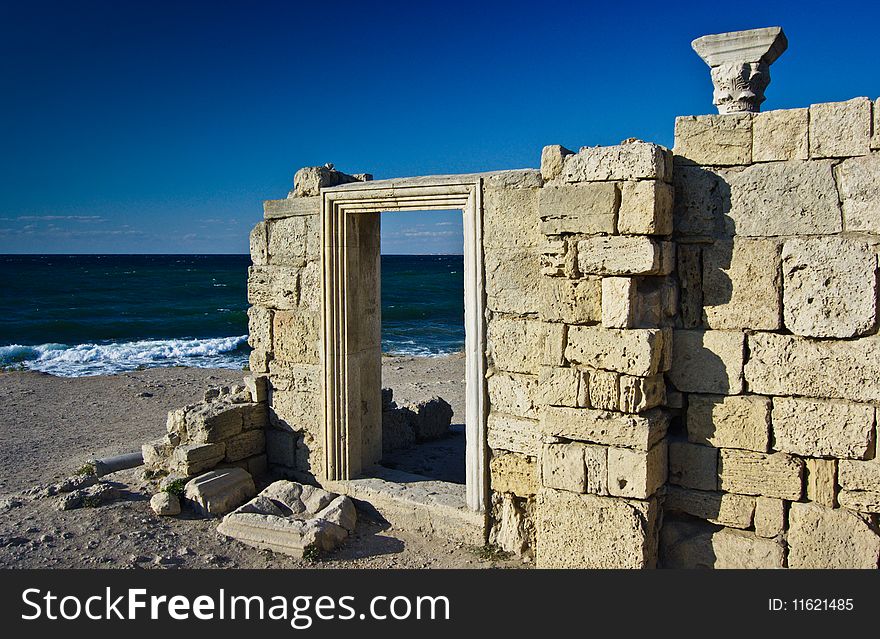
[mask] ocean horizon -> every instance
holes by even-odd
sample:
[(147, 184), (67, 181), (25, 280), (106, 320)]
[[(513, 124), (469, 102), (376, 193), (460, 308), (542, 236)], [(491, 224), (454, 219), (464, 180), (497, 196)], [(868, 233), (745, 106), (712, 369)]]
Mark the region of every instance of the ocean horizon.
[[(248, 254), (3, 254), (0, 263), (0, 368), (35, 370), (66, 377), (109, 374), (154, 367), (181, 366), (242, 369), (247, 366), (250, 349), (247, 343), (247, 268), (252, 264)], [(463, 260), (462, 255), (381, 255), (382, 325), (382, 352), (393, 355), (440, 356), (461, 351), (464, 345)]]

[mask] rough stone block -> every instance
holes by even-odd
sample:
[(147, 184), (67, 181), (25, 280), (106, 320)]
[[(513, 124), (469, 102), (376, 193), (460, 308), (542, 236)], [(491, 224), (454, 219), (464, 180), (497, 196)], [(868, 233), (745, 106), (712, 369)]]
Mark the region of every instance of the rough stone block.
[[(564, 322), (572, 324), (600, 322), (602, 315), (602, 287), (598, 278), (588, 278), (576, 280), (542, 277), (540, 281), (540, 298), (539, 313), (542, 320), (554, 322)], [(534, 278), (528, 284), (528, 288), (521, 291), (520, 296), (526, 299), (534, 299)]]
[(150, 501), (150, 507), (158, 516), (175, 516), (181, 513), (181, 507), (179, 499), (176, 495), (166, 492), (160, 492), (153, 495)]
[(257, 305), (267, 308), (289, 310), (298, 308), (299, 300), (299, 279), (300, 269), (287, 266), (268, 265), (270, 266), (253, 266), (248, 269), (248, 304)]
[(557, 235), (565, 233), (591, 234), (602, 233), (614, 233), (620, 201), (620, 194), (616, 184), (612, 182), (597, 182), (599, 183), (571, 184), (559, 186), (546, 186), (540, 190), (538, 202), (540, 218), (540, 232), (546, 235)]
[(144, 463), (148, 468), (159, 469), (165, 466), (173, 452), (173, 448), (164, 438), (146, 443), (142, 445), (141, 451)]
[(387, 453), (395, 450), (409, 448), (413, 446), (416, 440), (414, 427), (415, 415), (411, 409), (406, 407), (396, 407), (382, 412), (382, 442), (383, 452)]
[(640, 499), (646, 499), (652, 495), (666, 482), (668, 465), (667, 448), (666, 442), (661, 441), (646, 452), (619, 448), (609, 448), (607, 453), (608, 457), (608, 490), (611, 495), (622, 497)]
[(243, 410), (237, 405), (231, 405), (224, 402), (201, 403), (186, 413), (186, 424), (188, 441), (198, 444), (220, 442), (239, 434), (243, 429)]
[(510, 494), (504, 494), (494, 493), (491, 498), (492, 502), (491, 520), (492, 524), (489, 534), (489, 544), (493, 543), (505, 551), (518, 555), (531, 555), (534, 547), (534, 502), (533, 498), (523, 499)]
[(681, 165), (676, 164), (674, 176), (673, 220), (674, 234), (701, 239), (733, 234), (725, 231), (725, 224), (728, 220), (727, 215), (730, 205), (730, 187), (719, 172), (701, 167)]
[(665, 436), (668, 425), (668, 416), (658, 408), (639, 415), (634, 415), (589, 409), (554, 407), (547, 407), (541, 411), (541, 431), (545, 435), (599, 444), (636, 449), (646, 451)]
[(538, 465), (535, 458), (516, 453), (500, 452), (493, 452), (490, 464), (490, 484), (493, 491), (503, 493), (512, 493), (519, 496), (524, 497), (536, 494), (538, 490)]
[(315, 393), (305, 392), (276, 390), (272, 389), (269, 414), (271, 424), (276, 427), (285, 428), (291, 428), (295, 430), (306, 429), (314, 431), (322, 420), (323, 410), (321, 403), (321, 396)]
[(266, 448), (265, 434), (263, 430), (248, 430), (238, 435), (226, 440), (226, 453), (225, 460), (228, 462), (234, 462), (263, 453)]
[(674, 332), (672, 342), (672, 367), (667, 375), (677, 390), (687, 392), (735, 395), (742, 391), (743, 351), (745, 336), (741, 332), (719, 331), (678, 330)]
[(794, 395), (824, 398), (839, 398), (859, 402), (880, 402), (880, 362), (876, 357), (880, 344), (880, 340), (872, 336), (850, 341), (818, 341), (794, 336), (769, 333), (755, 333), (748, 337), (750, 356), (745, 368), (745, 376), (752, 392), (768, 395)]
[(683, 513), (721, 525), (743, 529), (751, 528), (756, 506), (756, 499), (752, 497), (712, 491), (708, 492), (669, 485), (664, 503), (664, 507), (667, 511)]
[(806, 483), (806, 496), (808, 500), (830, 508), (836, 507), (837, 503), (836, 495), (837, 489), (837, 460), (816, 459), (808, 458), (805, 461)]
[(857, 459), (865, 459), (873, 450), (873, 435), (875, 419), (875, 410), (873, 406), (838, 402), (832, 402), (798, 398), (776, 397), (773, 402), (772, 417), (775, 449), (810, 457), (833, 457)]
[(617, 230), (620, 234), (643, 235), (668, 235), (672, 233), (673, 187), (669, 184), (655, 180), (625, 181), (621, 188), (621, 201), (618, 213)]
[[(531, 374), (537, 374), (540, 364), (544, 360), (545, 340), (550, 331), (543, 323), (535, 320), (513, 319), (495, 317), (488, 323), (488, 336), (489, 364), (501, 370)], [(552, 335), (561, 343), (563, 336), (561, 327), (558, 335)]]
[(620, 275), (661, 274), (663, 270), (662, 258), (662, 243), (645, 236), (595, 236), (579, 241), (577, 245), (578, 268), (581, 273), (608, 276)]
[(209, 443), (207, 444), (187, 444), (176, 447), (173, 452), (170, 464), (172, 469), (177, 471), (186, 476), (194, 475), (211, 469), (223, 460), (225, 456), (225, 443)]
[(668, 456), (669, 460), (668, 481), (673, 484), (702, 491), (715, 491), (718, 487), (718, 449), (710, 447), (697, 445), (682, 441), (672, 440), (668, 442)]
[(679, 244), (677, 248), (677, 271), (680, 287), (679, 295), (680, 301), (680, 315), (683, 328), (687, 329), (700, 327), (702, 323), (703, 311), (702, 256), (702, 249), (699, 245)]
[(627, 413), (639, 413), (664, 404), (666, 400), (666, 389), (663, 374), (658, 374), (650, 377), (638, 377), (626, 375), (619, 375), (619, 382), (620, 410)]
[(668, 348), (666, 343), (668, 335), (662, 329), (637, 329), (629, 330), (607, 329), (597, 327), (573, 326), (568, 331), (565, 357), (570, 361), (597, 369), (611, 370), (637, 376), (651, 376), (663, 370), (664, 350)]
[(575, 368), (565, 368), (553, 366), (541, 366), (538, 382), (538, 396), (540, 404), (556, 406), (583, 407), (588, 406), (588, 377), (586, 373)]
[(766, 454), (730, 449), (721, 449), (719, 456), (719, 490), (741, 494), (763, 496), (795, 501), (799, 500), (802, 495), (803, 462), (799, 459), (783, 453)]
[(488, 392), (491, 408), (493, 410), (513, 415), (537, 420), (536, 403), (538, 399), (538, 377), (530, 375), (495, 373), (488, 378)]
[(268, 260), (269, 264), (284, 265), (298, 267), (304, 266), (306, 262), (320, 259), (320, 219), (316, 216), (297, 216), (267, 221)]
[(871, 134), (871, 103), (869, 99), (861, 97), (843, 102), (827, 103), (811, 105), (809, 109), (810, 123), (810, 154), (812, 158), (843, 157), (865, 155), (870, 152)]
[(736, 238), (732, 241), (719, 241), (703, 249), (703, 263), (702, 290), (706, 326), (715, 329), (736, 329), (775, 330), (781, 327), (781, 284), (779, 271), (780, 255), (780, 245), (773, 240)]
[(569, 248), (569, 241), (563, 238), (547, 238), (539, 248), (540, 256), (541, 274), (550, 277), (576, 277), (576, 265), (575, 244), (572, 242)]
[(838, 496), (838, 500), (841, 507), (863, 513), (870, 514), (880, 514), (880, 492), (876, 491), (857, 491), (841, 490)]
[(613, 146), (583, 147), (576, 154), (566, 157), (561, 176), (564, 182), (579, 182), (623, 180), (657, 179), (669, 182), (671, 178), (671, 157), (668, 150), (657, 145), (640, 141)]
[(866, 242), (834, 237), (792, 239), (785, 243), (782, 254), (784, 286), (784, 314), (786, 327), (793, 333), (804, 336), (845, 338), (861, 335), (873, 329), (876, 319), (876, 258)]
[(876, 459), (868, 462), (860, 461), (840, 460), (838, 467), (838, 477), (841, 487), (847, 490), (860, 491), (880, 491), (880, 464)]
[(630, 328), (636, 325), (638, 318), (638, 293), (637, 284), (635, 278), (617, 277), (607, 277), (601, 279), (601, 314), (602, 326), (606, 328)]
[(773, 538), (783, 533), (785, 526), (785, 502), (782, 500), (763, 497), (757, 497), (754, 519), (755, 525), (755, 532), (760, 537), (769, 538)]
[(540, 302), (533, 293), (536, 281), (555, 281), (560, 278), (540, 278), (540, 262), (533, 248), (508, 247), (503, 249), (495, 249), (489, 248), (485, 249), (486, 295), (487, 307), (492, 311), (516, 314), (536, 313), (541, 307)]
[(560, 175), (563, 169), (565, 157), (573, 154), (573, 152), (560, 145), (547, 145), (542, 149), (541, 160), (541, 176), (546, 182), (554, 179)]
[(441, 438), (448, 434), (454, 412), (452, 406), (442, 398), (436, 396), (425, 400), (421, 400), (409, 406), (415, 415), (413, 424), (416, 440), (421, 442)]
[(267, 377), (262, 376), (246, 375), (243, 380), (253, 402), (260, 403), (267, 401), (268, 397), (268, 382)]
[(543, 486), (580, 493), (587, 493), (587, 476), (585, 460), (585, 445), (577, 442), (570, 443), (546, 444), (542, 447), (541, 460), (541, 474)]
[(693, 569), (698, 568), (733, 569), (763, 569), (782, 568), (784, 560), (784, 546), (775, 540), (763, 539), (749, 532), (724, 528), (719, 530), (708, 524), (675, 521), (665, 524), (661, 533), (662, 562), (665, 568)]
[(264, 215), (264, 219), (276, 219), (295, 216), (317, 216), (321, 215), (322, 200), (321, 196), (317, 196), (290, 198), (264, 201), (263, 205)]
[(543, 240), (539, 227), (538, 202), (538, 188), (485, 188), (483, 192), (483, 247), (496, 248), (518, 248), (537, 247)]
[(611, 371), (595, 370), (590, 372), (589, 379), (589, 404), (591, 408), (613, 411), (618, 410), (619, 402), (619, 388), (618, 373)]
[(256, 495), (256, 489), (251, 475), (240, 468), (228, 468), (203, 474), (186, 483), (183, 497), (193, 504), (197, 511), (206, 516), (219, 516), (228, 513)]
[(809, 144), (808, 133), (809, 111), (805, 108), (769, 111), (755, 114), (752, 121), (753, 133), (753, 158), (754, 162), (797, 160), (806, 160), (809, 156)]
[(489, 414), (487, 425), (487, 444), (493, 450), (501, 450), (520, 453), (530, 457), (537, 457), (540, 451), (541, 435), (539, 422), (493, 412)]
[(752, 160), (752, 114), (731, 114), (727, 115), (677, 116), (675, 123), (675, 142), (674, 153), (700, 165), (721, 166), (750, 164)]
[[(836, 174), (842, 205), (845, 231), (880, 233), (880, 203), (875, 195), (880, 189), (880, 154), (874, 153), (867, 156), (848, 159), (836, 167)], [(880, 130), (875, 134), (880, 140)]]
[(544, 323), (542, 328), (538, 329), (541, 359), (539, 364), (551, 366), (563, 366), (567, 365), (564, 354), (566, 345), (568, 329), (567, 325), (559, 323)]
[(687, 423), (688, 439), (693, 443), (711, 446), (718, 448), (731, 448), (751, 450), (758, 452), (768, 452), (771, 417), (771, 404), (769, 398), (757, 396), (740, 396), (698, 395), (694, 394), (689, 396), (689, 405), (687, 413)]
[(266, 442), (267, 460), (269, 464), (290, 467), (295, 467), (296, 453), (298, 434), (288, 431), (284, 431), (276, 429), (269, 429), (265, 432)]
[(630, 502), (622, 499), (590, 495), (580, 495), (566, 491), (543, 489), (539, 494), (536, 510), (536, 563), (539, 568), (646, 568), (654, 566), (656, 547), (657, 505), (653, 502)]
[(873, 134), (870, 146), (871, 150), (880, 150), (880, 97), (873, 103)]
[(268, 249), (266, 227), (265, 222), (258, 222), (252, 230), (249, 236), (249, 246), (252, 263), (256, 266), (266, 265), (268, 262)]
[(260, 349), (266, 351), (271, 351), (272, 345), (272, 310), (258, 305), (253, 305), (248, 308), (248, 328), (249, 332), (248, 341), (249, 345), (256, 349)]
[(880, 555), (880, 537), (859, 517), (845, 510), (829, 509), (810, 503), (792, 503), (789, 514), (789, 529), (787, 539), (789, 545), (788, 564), (789, 568), (835, 568), (839, 569), (852, 568), (876, 569)]

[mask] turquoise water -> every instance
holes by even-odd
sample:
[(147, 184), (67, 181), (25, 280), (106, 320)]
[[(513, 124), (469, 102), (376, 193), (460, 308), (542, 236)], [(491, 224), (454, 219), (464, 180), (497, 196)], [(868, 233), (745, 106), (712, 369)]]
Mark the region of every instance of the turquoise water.
[[(248, 359), (246, 280), (250, 258), (245, 255), (6, 255), (0, 256), (0, 366), (29, 368), (64, 376), (76, 376), (113, 373), (144, 367), (181, 365), (205, 367), (242, 368)], [(439, 355), (458, 351), (464, 346), (462, 256), (382, 256), (383, 351), (398, 354)]]

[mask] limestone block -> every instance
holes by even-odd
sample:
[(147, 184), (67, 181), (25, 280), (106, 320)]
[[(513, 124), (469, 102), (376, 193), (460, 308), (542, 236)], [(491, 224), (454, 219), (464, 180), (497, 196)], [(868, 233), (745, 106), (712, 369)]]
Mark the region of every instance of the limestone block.
[(247, 309), (249, 334), (248, 339), (249, 345), (256, 349), (260, 349), (266, 351), (270, 351), (272, 346), (272, 311), (268, 308), (256, 305), (252, 305)]
[(880, 150), (880, 98), (878, 98), (873, 105), (873, 134), (870, 146), (872, 150)]
[(265, 376), (246, 375), (243, 380), (252, 401), (258, 403), (266, 402), (268, 397), (268, 378)]
[[(723, 221), (725, 234), (756, 237), (839, 233), (842, 229), (840, 209), (836, 185), (833, 177), (831, 161), (790, 161), (756, 164), (739, 171), (726, 171), (721, 178), (726, 182), (729, 195), (729, 208)], [(720, 210), (724, 211), (724, 198), (722, 193)]]
[(554, 179), (560, 175), (563, 169), (565, 157), (573, 154), (573, 152), (560, 145), (549, 145), (542, 148), (541, 161), (541, 176), (546, 182)]
[(268, 248), (266, 226), (266, 222), (258, 222), (252, 230), (249, 236), (249, 247), (252, 263), (257, 266), (268, 265)]
[(311, 196), (307, 197), (287, 198), (279, 200), (268, 200), (263, 203), (264, 215), (265, 219), (275, 219), (296, 216), (317, 216), (321, 215), (322, 200), (321, 196)]
[(234, 462), (263, 453), (266, 448), (266, 442), (264, 430), (247, 430), (238, 435), (226, 440), (226, 455), (225, 460), (228, 462)]
[(619, 387), (620, 411), (628, 413), (640, 413), (666, 403), (666, 389), (663, 374), (658, 374), (650, 377), (640, 377), (625, 375), (619, 375)]
[(689, 442), (720, 448), (731, 448), (751, 450), (758, 452), (768, 452), (771, 417), (771, 404), (769, 398), (757, 396), (689, 395), (689, 404), (687, 414), (687, 428)]
[(615, 182), (598, 182), (581, 184), (567, 184), (559, 186), (546, 186), (540, 190), (538, 201), (540, 220), (540, 232), (546, 235), (557, 235), (565, 233), (591, 234), (602, 233), (614, 233), (620, 201), (620, 193)]
[(718, 487), (718, 449), (710, 447), (691, 444), (685, 441), (671, 440), (668, 444), (668, 454), (669, 462), (668, 479), (671, 484), (702, 491), (715, 491)]
[(719, 172), (701, 167), (676, 164), (674, 175), (673, 221), (674, 233), (681, 236), (699, 238), (706, 238), (724, 235), (729, 236), (733, 233), (725, 232), (725, 226), (728, 221), (727, 214), (730, 207), (730, 187)]
[(490, 463), (490, 483), (492, 491), (503, 493), (511, 493), (523, 497), (536, 494), (538, 489), (538, 465), (535, 458), (517, 453), (498, 451), (493, 451)]
[[(587, 476), (585, 460), (585, 445), (577, 442), (570, 443), (546, 444), (542, 448), (540, 465), (542, 484), (546, 487), (578, 493), (587, 493)], [(603, 477), (600, 483), (604, 486), (605, 482)]]
[(298, 216), (267, 221), (268, 260), (269, 264), (285, 265), (297, 267), (304, 266), (306, 262), (320, 259), (320, 219), (316, 216)]
[(256, 495), (256, 491), (253, 480), (249, 473), (240, 468), (228, 468), (203, 474), (187, 482), (184, 491), (184, 497), (195, 506), (197, 511), (206, 516), (218, 516), (228, 513)]
[(343, 495), (339, 495), (332, 500), (326, 507), (316, 513), (315, 517), (335, 524), (345, 529), (350, 533), (355, 531), (357, 519), (357, 511), (351, 499)]
[(742, 529), (747, 529), (751, 527), (756, 508), (756, 499), (752, 497), (720, 492), (695, 490), (671, 485), (668, 488), (664, 504), (666, 511), (683, 513), (721, 525)]
[(666, 441), (661, 441), (646, 452), (617, 448), (609, 448), (607, 453), (608, 457), (608, 490), (611, 495), (628, 498), (645, 499), (651, 496), (666, 482), (668, 465), (667, 446)]
[(834, 237), (793, 239), (785, 243), (782, 254), (784, 286), (784, 314), (786, 327), (793, 333), (804, 336), (845, 338), (861, 335), (873, 329), (876, 320), (875, 287), (876, 258), (866, 242)]
[(395, 450), (409, 448), (413, 446), (416, 440), (414, 427), (415, 415), (411, 409), (401, 407), (382, 411), (382, 446), (385, 453)]
[(316, 313), (303, 312), (276, 311), (273, 315), (273, 350), (275, 359), (286, 362), (304, 364), (320, 364), (319, 343), (320, 322)]
[(269, 418), (273, 426), (283, 428), (288, 427), (296, 430), (305, 428), (314, 431), (322, 421), (323, 411), (320, 394), (306, 392), (275, 390), (273, 389), (270, 396)]
[(638, 415), (634, 415), (590, 409), (557, 407), (545, 407), (541, 413), (541, 432), (545, 435), (586, 442), (647, 451), (665, 436), (668, 425), (668, 417), (663, 411), (656, 409)]
[(166, 422), (166, 433), (175, 435), (180, 439), (186, 439), (186, 424), (185, 422), (186, 408), (179, 408), (168, 411)]
[(805, 462), (806, 482), (806, 496), (808, 500), (830, 508), (836, 507), (837, 503), (836, 495), (837, 489), (837, 460), (831, 460), (807, 458)]
[(693, 569), (698, 568), (733, 569), (759, 569), (782, 568), (784, 560), (784, 547), (780, 542), (761, 538), (750, 532), (725, 528), (719, 530), (708, 524), (674, 521), (664, 524), (661, 535), (662, 561), (665, 568)]
[(730, 114), (726, 115), (677, 116), (675, 123), (675, 142), (674, 153), (700, 165), (721, 166), (750, 164), (752, 160), (752, 114)]
[(811, 105), (809, 109), (810, 129), (810, 154), (812, 158), (844, 157), (864, 155), (870, 152), (871, 132), (871, 103), (869, 99), (861, 97), (843, 102), (827, 103)]
[(209, 443), (207, 444), (188, 444), (179, 446), (174, 449), (170, 464), (171, 468), (186, 476), (198, 474), (212, 468), (225, 458), (225, 443)]
[(541, 366), (538, 381), (537, 398), (539, 403), (546, 405), (577, 407), (586, 407), (588, 403), (588, 374), (575, 368), (566, 368), (554, 366)]
[(142, 444), (141, 451), (144, 463), (148, 468), (159, 469), (165, 466), (173, 452), (173, 447), (163, 439), (160, 439), (155, 441)]
[[(487, 333), (489, 365), (505, 371), (529, 374), (537, 374), (540, 364), (544, 360), (545, 340), (549, 330), (541, 321), (494, 317), (489, 321)], [(560, 331), (552, 336), (561, 342), (562, 338), (561, 328), (556, 330)]]
[(266, 308), (292, 310), (298, 308), (299, 298), (299, 275), (300, 269), (286, 266), (268, 265), (269, 266), (251, 266), (248, 271), (248, 303), (252, 305), (258, 305)]
[(349, 175), (334, 169), (332, 163), (323, 166), (313, 167), (305, 167), (297, 171), (294, 177), (294, 188), (288, 196), (290, 198), (296, 198), (319, 195), (321, 189), (358, 181), (368, 181), (372, 179), (371, 175), (367, 174)]
[(702, 258), (702, 249), (699, 245), (679, 244), (677, 248), (677, 271), (680, 287), (679, 293), (680, 303), (680, 315), (683, 328), (696, 328), (701, 326), (703, 314)]
[(790, 506), (788, 540), (789, 547), (788, 564), (789, 568), (853, 568), (876, 569), (880, 556), (880, 537), (860, 518), (847, 510), (825, 508), (812, 503), (794, 503)]
[(578, 268), (582, 274), (617, 275), (661, 274), (663, 267), (661, 256), (662, 243), (646, 236), (597, 236), (578, 241), (577, 246)]
[(841, 507), (863, 513), (880, 514), (880, 492), (876, 491), (857, 491), (841, 490), (838, 496), (838, 500)]
[(677, 390), (687, 392), (735, 395), (742, 391), (743, 351), (745, 336), (741, 332), (722, 331), (678, 330), (674, 332), (672, 342), (672, 367), (668, 374), (670, 380)]
[[(880, 154), (874, 153), (867, 156), (848, 159), (836, 167), (836, 175), (842, 203), (845, 230), (875, 233), (880, 233), (880, 206), (876, 194), (880, 188)], [(875, 134), (880, 140), (880, 130)]]
[(573, 261), (569, 258), (574, 256), (574, 244), (572, 243), (572, 251), (568, 251), (568, 240), (561, 238), (546, 238), (539, 248), (540, 255), (541, 275), (552, 277), (571, 277), (575, 275), (576, 257)]
[(635, 278), (619, 277), (607, 277), (601, 279), (601, 314), (602, 326), (606, 328), (630, 328), (636, 325), (638, 318), (638, 290)]
[(723, 491), (749, 495), (757, 495), (795, 501), (801, 499), (802, 493), (803, 461), (784, 453), (767, 454), (731, 449), (721, 449), (719, 456), (719, 489)]
[(536, 404), (538, 400), (538, 376), (502, 373), (495, 373), (488, 378), (488, 392), (491, 410), (532, 419), (537, 419)]
[(269, 363), (271, 359), (271, 353), (262, 348), (255, 348), (250, 352), (248, 363), (248, 368), (251, 372), (258, 373), (267, 373), (269, 369)]
[(321, 365), (299, 364), (286, 362), (272, 361), (270, 368), (270, 377), (271, 391), (293, 391), (320, 394), (323, 383), (323, 371)]
[(515, 452), (531, 457), (537, 457), (540, 449), (541, 435), (539, 422), (522, 418), (510, 416), (494, 412), (490, 412), (487, 422), (487, 444), (493, 450), (501, 450)]
[(485, 248), (486, 296), (487, 307), (492, 311), (515, 314), (536, 313), (541, 307), (541, 301), (534, 296), (535, 283), (539, 280), (553, 282), (560, 278), (540, 278), (540, 265), (538, 257), (533, 248), (507, 248), (501, 249)]
[[(413, 424), (416, 440), (420, 442), (437, 439), (446, 436), (449, 432), (453, 410), (452, 406), (445, 399), (435, 396), (428, 399), (423, 399), (409, 406), (415, 414)], [(517, 383), (513, 382), (511, 388)], [(516, 392), (520, 392), (519, 388)]]
[(250, 457), (241, 461), (246, 462), (246, 470), (254, 477), (264, 476), (268, 471), (268, 461), (266, 453)]
[(238, 406), (228, 404), (224, 402), (201, 403), (191, 410), (187, 410), (186, 417), (187, 438), (190, 442), (203, 444), (223, 441), (239, 434), (243, 429), (243, 410)]
[(659, 179), (667, 182), (671, 180), (671, 157), (668, 150), (660, 146), (639, 141), (614, 146), (582, 147), (578, 153), (565, 158), (561, 177), (564, 182), (580, 182), (622, 180)]
[(669, 184), (657, 180), (625, 181), (621, 187), (621, 201), (618, 213), (617, 230), (620, 234), (643, 235), (668, 235), (672, 233), (673, 187)]
[(568, 331), (565, 357), (570, 361), (597, 369), (611, 370), (637, 376), (651, 376), (663, 370), (664, 351), (667, 347), (667, 333), (660, 329), (642, 329), (622, 330), (583, 326), (571, 326)]
[[(526, 190), (537, 189), (543, 187), (544, 181), (539, 169), (515, 169), (513, 170), (506, 170), (494, 171), (484, 174), (483, 181), (484, 189), (511, 190), (515, 189)], [(424, 178), (430, 182), (434, 179), (430, 178)]]
[(753, 158), (754, 162), (797, 160), (806, 160), (809, 156), (809, 144), (808, 133), (809, 111), (805, 108), (777, 110), (755, 114), (752, 121), (753, 135)]
[[(602, 316), (602, 290), (599, 278), (588, 278), (576, 280), (544, 277), (540, 279), (540, 296), (539, 315), (544, 321), (573, 323), (598, 323)], [(532, 279), (524, 289), (519, 292), (519, 296), (528, 300), (534, 305), (534, 279)]]
[(611, 371), (595, 370), (590, 372), (589, 379), (589, 404), (591, 408), (613, 411), (618, 410), (619, 402), (619, 388), (618, 373)]
[(534, 500), (518, 498), (510, 494), (502, 494), (494, 493), (492, 497), (492, 508), (490, 520), (492, 524), (489, 534), (489, 543), (494, 543), (503, 550), (518, 555), (531, 554), (534, 544)]
[(321, 264), (317, 261), (310, 261), (299, 271), (298, 294), (298, 308), (305, 311), (311, 311), (316, 314), (320, 314), (322, 307), (322, 299)]
[(571, 492), (544, 488), (539, 494), (536, 509), (536, 563), (539, 568), (652, 568), (655, 562), (654, 549), (656, 545), (657, 507), (654, 502), (630, 502), (622, 499), (590, 495), (579, 495)]
[(798, 398), (776, 397), (773, 402), (772, 418), (774, 437), (774, 449), (811, 457), (833, 457), (857, 459), (865, 459), (873, 450), (873, 434), (875, 419), (875, 410), (873, 406), (840, 402), (832, 402)]
[(748, 337), (750, 356), (745, 368), (745, 376), (752, 392), (768, 395), (797, 395), (810, 397), (847, 399), (858, 402), (880, 402), (880, 362), (876, 357), (880, 344), (880, 339), (870, 337), (849, 341), (832, 340), (818, 341), (794, 336), (769, 333), (755, 333)]
[(296, 445), (299, 435), (289, 431), (284, 431), (276, 429), (269, 429), (265, 432), (266, 444), (267, 460), (269, 464), (291, 467), (294, 467), (296, 455)]
[(543, 341), (540, 345), (541, 357), (540, 363), (543, 365), (554, 366), (563, 366), (567, 364), (565, 357), (565, 349), (567, 340), (568, 326), (560, 323), (544, 323), (542, 329), (539, 329), (539, 338)]
[(766, 497), (757, 497), (754, 519), (755, 523), (755, 532), (759, 537), (772, 538), (782, 534), (785, 528), (785, 501)]
[(537, 247), (543, 239), (539, 231), (538, 200), (538, 189), (485, 188), (483, 192), (483, 246), (491, 248), (517, 248)]
[(150, 507), (158, 516), (174, 516), (180, 514), (181, 510), (180, 501), (176, 495), (166, 492), (160, 492), (153, 495), (150, 500)]
[(841, 487), (847, 490), (866, 491), (872, 491), (876, 492), (880, 491), (880, 464), (876, 459), (868, 462), (860, 461), (840, 460), (838, 467), (838, 476)]
[(780, 257), (780, 244), (773, 240), (736, 238), (732, 241), (719, 241), (703, 249), (703, 272), (702, 281), (703, 303), (706, 327), (716, 329), (746, 329), (775, 330), (781, 328), (781, 284), (779, 271)]

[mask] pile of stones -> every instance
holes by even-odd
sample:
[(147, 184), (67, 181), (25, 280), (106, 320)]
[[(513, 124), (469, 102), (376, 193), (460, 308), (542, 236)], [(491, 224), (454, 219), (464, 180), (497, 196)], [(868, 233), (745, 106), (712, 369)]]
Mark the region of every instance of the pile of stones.
[(453, 414), (452, 406), (442, 398), (436, 396), (413, 404), (402, 403), (398, 405), (393, 399), (393, 390), (389, 388), (382, 388), (382, 432), (383, 452), (387, 453), (399, 449), (409, 448), (420, 442), (438, 439), (448, 435)]

